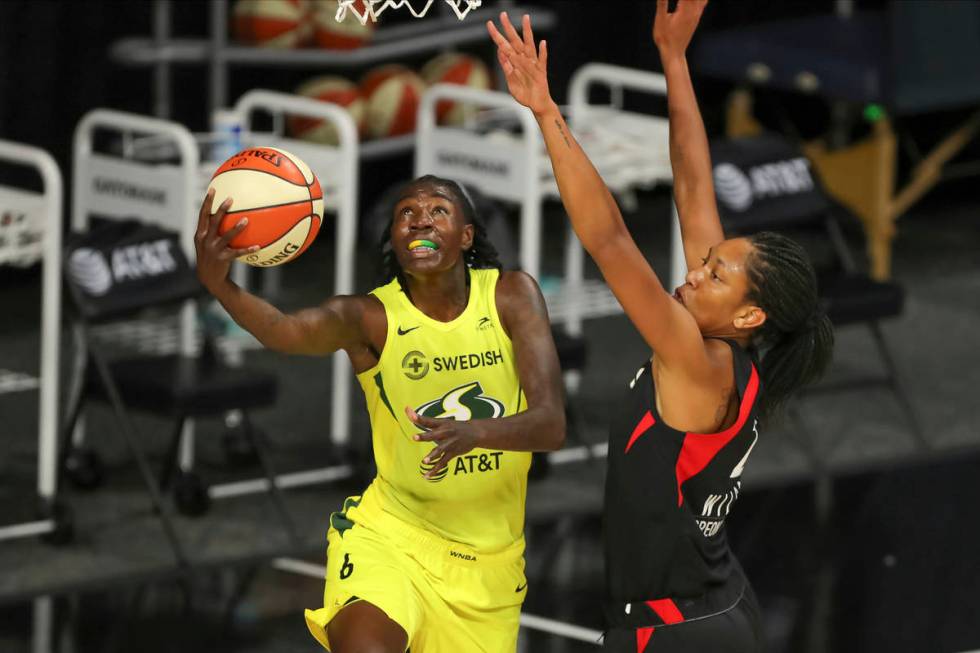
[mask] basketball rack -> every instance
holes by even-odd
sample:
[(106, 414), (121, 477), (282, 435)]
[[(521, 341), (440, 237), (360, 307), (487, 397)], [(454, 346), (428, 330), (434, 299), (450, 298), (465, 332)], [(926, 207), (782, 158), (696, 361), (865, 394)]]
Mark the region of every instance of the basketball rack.
[[(241, 96), (233, 110), (242, 125), (243, 146), (260, 144), (284, 149), (298, 156), (307, 163), (320, 180), (324, 196), (324, 209), (335, 213), (337, 218), (334, 257), (334, 294), (353, 294), (354, 278), (359, 162), (357, 129), (351, 117), (342, 107), (322, 101), (265, 90), (252, 90)], [(350, 438), (350, 413), (352, 373), (344, 355), (339, 351), (333, 355), (331, 392), (330, 431), (331, 442), (338, 447), (346, 447)], [(339, 137), (338, 146), (329, 146), (283, 137), (286, 114), (327, 120), (334, 125)], [(318, 469), (280, 474), (275, 478), (280, 487), (286, 488), (329, 482), (349, 477), (354, 471), (350, 465), (342, 464)], [(264, 477), (212, 486), (207, 491), (212, 499), (244, 495), (268, 490), (268, 482)], [(253, 118), (260, 113), (270, 114), (273, 119), (273, 129), (270, 133), (253, 131)], [(199, 190), (202, 197), (212, 173), (222, 161), (213, 161), (208, 164)], [(262, 272), (277, 285), (281, 269), (271, 268)], [(244, 344), (258, 346), (253, 337), (246, 335)], [(242, 278), (246, 270), (243, 266), (237, 266), (238, 278)]]

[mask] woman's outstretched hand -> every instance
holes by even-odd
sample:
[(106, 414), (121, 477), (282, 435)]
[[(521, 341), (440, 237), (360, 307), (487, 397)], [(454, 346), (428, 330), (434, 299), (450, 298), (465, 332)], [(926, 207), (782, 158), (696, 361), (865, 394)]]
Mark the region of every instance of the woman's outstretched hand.
[(199, 220), (195, 236), (195, 244), (197, 257), (196, 266), (198, 278), (209, 291), (214, 293), (228, 277), (232, 260), (258, 250), (258, 246), (237, 249), (230, 246), (231, 240), (241, 232), (247, 224), (247, 218), (243, 218), (223, 235), (219, 235), (218, 228), (231, 206), (232, 202), (231, 198), (224, 200), (219, 206), (216, 212), (212, 213), (214, 190), (209, 188), (202, 204), (199, 214)]
[(539, 116), (555, 106), (549, 91), (547, 77), (547, 41), (541, 41), (539, 48), (536, 48), (529, 15), (524, 15), (522, 25), (523, 37), (519, 35), (510, 21), (506, 12), (502, 12), (499, 17), (503, 32), (499, 31), (492, 21), (487, 21), (487, 27), (491, 37), (497, 46), (497, 56), (505, 76), (509, 92), (516, 101)]
[(689, 44), (708, 0), (678, 0), (674, 13), (668, 13), (668, 0), (657, 0), (655, 19), (653, 27), (653, 39), (660, 52), (662, 60), (674, 56), (683, 56)]

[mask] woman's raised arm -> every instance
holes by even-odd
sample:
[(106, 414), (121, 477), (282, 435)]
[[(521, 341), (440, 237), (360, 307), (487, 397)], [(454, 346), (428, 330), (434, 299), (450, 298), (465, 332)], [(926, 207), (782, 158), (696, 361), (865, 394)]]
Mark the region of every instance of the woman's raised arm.
[(524, 16), (521, 37), (509, 21), (506, 13), (501, 13), (502, 34), (491, 21), (486, 25), (498, 49), (498, 55), (510, 92), (517, 102), (532, 110), (543, 134), (563, 203), (578, 237), (600, 268), (606, 281), (635, 326), (664, 364), (694, 371), (708, 369), (704, 343), (694, 318), (665, 289), (629, 234), (619, 209), (606, 185), (570, 131), (550, 93), (547, 80), (547, 44), (535, 45), (529, 17)]
[(659, 50), (666, 80), (669, 123), (669, 152), (673, 175), (673, 191), (679, 218), (686, 262), (688, 270), (701, 266), (710, 248), (725, 239), (716, 206), (708, 141), (691, 80), (685, 53), (706, 4), (707, 0), (680, 0), (674, 12), (668, 13), (668, 0), (658, 0), (653, 30), (653, 39)]

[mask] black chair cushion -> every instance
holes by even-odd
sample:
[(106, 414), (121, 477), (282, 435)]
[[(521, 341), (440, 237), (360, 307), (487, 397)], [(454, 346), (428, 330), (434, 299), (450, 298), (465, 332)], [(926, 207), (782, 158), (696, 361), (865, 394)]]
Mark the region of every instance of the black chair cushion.
[(749, 234), (768, 229), (782, 229), (823, 225), (827, 214), (834, 206), (824, 191), (818, 175), (798, 146), (779, 134), (765, 133), (756, 136), (712, 141), (710, 149), (713, 166), (713, 176), (719, 214), (726, 233)]
[(131, 220), (105, 223), (89, 232), (69, 235), (65, 253), (64, 276), (68, 292), (77, 311), (89, 322), (103, 322), (135, 313), (145, 308), (172, 305), (203, 296), (205, 291), (199, 282), (176, 233), (154, 226)]
[(898, 285), (891, 282), (881, 282), (875, 281), (864, 275), (856, 274), (845, 274), (832, 277), (824, 277), (819, 280), (820, 293), (829, 318), (837, 326), (863, 321), (883, 319), (901, 314), (904, 302), (904, 290)]
[[(277, 395), (277, 380), (274, 374), (252, 368), (242, 367), (234, 368), (202, 359), (172, 355), (168, 356), (131, 358), (110, 362), (110, 371), (127, 406), (159, 414), (197, 416), (223, 413), (232, 409), (250, 409), (273, 404)], [(105, 395), (102, 385), (95, 375), (95, 366), (89, 366), (89, 377), (93, 391)]]

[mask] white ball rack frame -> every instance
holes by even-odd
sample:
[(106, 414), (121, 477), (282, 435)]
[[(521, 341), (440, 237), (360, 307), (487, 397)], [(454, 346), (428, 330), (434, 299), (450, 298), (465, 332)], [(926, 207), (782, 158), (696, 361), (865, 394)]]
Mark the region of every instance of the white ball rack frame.
[[(0, 210), (16, 217), (18, 232), (28, 236), (25, 240), (26, 247), (5, 248), (13, 257), (3, 256), (4, 261), (24, 264), (42, 259), (42, 275), (41, 344), (39, 378), (34, 378), (28, 373), (0, 370), (0, 394), (38, 389), (38, 437), (37, 492), (42, 505), (53, 505), (57, 489), (57, 427), (61, 301), (61, 248), (63, 185), (61, 172), (53, 158), (46, 152), (36, 147), (0, 140), (0, 160), (37, 171), (43, 181), (43, 193), (38, 193), (8, 186), (0, 186)], [(0, 527), (0, 541), (51, 533), (58, 525), (51, 518)]]
[[(282, 148), (300, 157), (309, 165), (320, 181), (323, 190), (325, 211), (336, 213), (333, 294), (353, 294), (356, 246), (357, 198), (359, 183), (359, 140), (356, 126), (344, 108), (327, 102), (265, 90), (252, 90), (243, 95), (233, 108), (240, 120), (245, 145), (263, 145)], [(346, 446), (350, 439), (350, 413), (352, 374), (348, 361), (341, 351), (333, 355), (331, 392), (330, 433), (331, 442), (340, 447)], [(281, 135), (285, 114), (298, 115), (325, 120), (333, 124), (339, 136), (339, 144), (335, 147), (286, 138)], [(330, 482), (349, 477), (353, 472), (351, 465), (343, 464), (319, 469), (278, 474), (276, 478), (278, 486), (285, 488)], [(266, 491), (269, 483), (264, 477), (209, 487), (209, 496), (215, 499)], [(273, 115), (275, 129), (273, 133), (252, 132), (252, 119), (257, 112)], [(199, 191), (203, 198), (207, 183), (220, 161), (209, 163)], [(272, 268), (264, 271), (272, 285), (278, 285), (279, 268)], [(239, 272), (245, 272), (244, 266), (239, 266)]]
[[(59, 354), (60, 344), (63, 177), (57, 164), (47, 152), (32, 146), (0, 140), (0, 161), (35, 169), (41, 177), (44, 192), (36, 193), (9, 186), (0, 186), (0, 211), (17, 217), (16, 235), (24, 235), (23, 243), (9, 243), (0, 254), (1, 262), (22, 265), (32, 264), (40, 259), (42, 263), (42, 289), (40, 379), (26, 373), (0, 370), (0, 394), (39, 389), (38, 424), (37, 494), (43, 505), (53, 506), (57, 494)], [(52, 649), (53, 599), (46, 595), (33, 598), (31, 650), (35, 653), (49, 653)], [(0, 526), (0, 541), (46, 535), (59, 527), (54, 517)]]
[[(71, 228), (78, 232), (87, 232), (92, 214), (108, 219), (138, 219), (176, 232), (189, 260), (194, 260), (194, 237), (198, 199), (195, 190), (199, 158), (198, 146), (190, 132), (181, 125), (170, 121), (101, 108), (90, 111), (79, 121), (74, 134), (71, 209)], [(148, 322), (128, 322), (113, 330), (95, 329), (101, 337), (130, 336), (120, 344), (138, 344), (137, 350), (158, 352), (163, 343), (152, 345), (158, 325)], [(191, 356), (197, 348), (194, 306), (188, 301), (181, 310), (176, 340), (169, 349)], [(139, 158), (140, 145), (147, 140), (166, 143), (179, 162), (148, 162)], [(115, 153), (96, 151), (96, 133), (119, 134), (121, 149)], [(184, 450), (190, 454), (193, 443), (193, 423), (189, 419), (184, 428)], [(80, 415), (72, 439), (77, 446), (85, 440), (84, 417)], [(76, 336), (76, 361), (85, 355), (84, 341)], [(74, 378), (70, 396), (75, 397), (81, 390), (81, 379)]]

